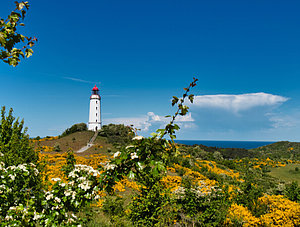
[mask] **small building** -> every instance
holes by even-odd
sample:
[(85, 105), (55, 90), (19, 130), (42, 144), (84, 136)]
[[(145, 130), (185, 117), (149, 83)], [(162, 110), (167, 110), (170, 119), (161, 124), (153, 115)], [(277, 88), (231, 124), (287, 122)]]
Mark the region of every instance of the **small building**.
[(89, 115), (88, 130), (96, 131), (101, 129), (102, 124), (101, 119), (101, 98), (99, 94), (99, 90), (96, 85), (95, 85), (93, 89), (92, 90), (92, 94), (90, 97), (90, 104)]

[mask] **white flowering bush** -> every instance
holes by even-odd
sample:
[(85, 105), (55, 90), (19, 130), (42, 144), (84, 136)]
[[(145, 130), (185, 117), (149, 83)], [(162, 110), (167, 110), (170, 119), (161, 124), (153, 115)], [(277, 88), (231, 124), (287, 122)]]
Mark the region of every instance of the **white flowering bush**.
[(82, 221), (75, 214), (83, 207), (89, 203), (98, 199), (98, 184), (97, 179), (99, 172), (91, 167), (84, 165), (75, 165), (75, 168), (68, 175), (68, 182), (63, 182), (58, 178), (52, 179), (55, 183), (50, 191), (45, 192), (41, 190), (38, 194), (31, 191), (30, 185), (35, 184), (34, 179), (39, 173), (33, 164), (26, 164), (15, 166), (10, 166), (5, 168), (3, 163), (0, 163), (0, 172), (1, 176), (0, 181), (0, 218), (1, 226), (34, 226), (37, 224), (44, 226), (70, 226), (79, 225)]
[(11, 207), (15, 207), (23, 205), (24, 206), (29, 203), (31, 198), (34, 197), (34, 193), (33, 188), (37, 183), (37, 177), (39, 173), (34, 164), (21, 164), (17, 166), (13, 166), (5, 167), (4, 163), (0, 161), (0, 213), (1, 215), (0, 220), (2, 224), (4, 218), (5, 220), (7, 214)]

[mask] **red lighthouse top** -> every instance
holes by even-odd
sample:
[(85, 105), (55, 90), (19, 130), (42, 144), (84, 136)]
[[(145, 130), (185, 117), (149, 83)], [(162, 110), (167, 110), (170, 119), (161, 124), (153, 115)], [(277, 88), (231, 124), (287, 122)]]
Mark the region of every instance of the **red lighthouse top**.
[(99, 91), (98, 86), (97, 88), (96, 84), (92, 90), (93, 91)]

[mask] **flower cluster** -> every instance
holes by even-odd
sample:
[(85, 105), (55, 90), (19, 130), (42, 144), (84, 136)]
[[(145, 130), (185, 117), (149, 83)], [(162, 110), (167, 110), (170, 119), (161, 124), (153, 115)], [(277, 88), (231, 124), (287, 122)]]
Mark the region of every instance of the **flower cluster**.
[(197, 163), (195, 163), (196, 166), (200, 168), (200, 169), (204, 167), (208, 169), (209, 172), (215, 173), (219, 175), (222, 175), (230, 177), (233, 179), (241, 181), (243, 181), (243, 179), (240, 179), (240, 174), (237, 172), (227, 168), (228, 169), (224, 169), (218, 168), (216, 162), (212, 161), (202, 160), (197, 160)]
[(51, 190), (46, 192), (41, 190), (38, 193), (33, 191), (33, 187), (37, 184), (36, 180), (39, 173), (34, 164), (24, 164), (16, 166), (5, 167), (4, 163), (0, 163), (0, 172), (1, 176), (0, 181), (0, 217), (1, 225), (8, 226), (13, 226), (34, 225), (38, 224), (44, 226), (51, 226), (64, 225), (71, 226), (81, 223), (81, 220), (74, 214), (89, 203), (100, 200), (98, 184), (99, 171), (96, 170), (89, 166), (80, 164), (75, 166), (74, 170), (69, 173), (67, 177), (68, 181), (64, 182), (58, 177), (52, 179), (53, 185)]
[(238, 222), (240, 225), (247, 226), (300, 226), (300, 204), (289, 200), (280, 195), (266, 195), (258, 199), (258, 205), (263, 206), (266, 213), (258, 217), (256, 217), (245, 207), (241, 205), (236, 204), (232, 204), (228, 211), (228, 215), (226, 220), (227, 224), (230, 224)]

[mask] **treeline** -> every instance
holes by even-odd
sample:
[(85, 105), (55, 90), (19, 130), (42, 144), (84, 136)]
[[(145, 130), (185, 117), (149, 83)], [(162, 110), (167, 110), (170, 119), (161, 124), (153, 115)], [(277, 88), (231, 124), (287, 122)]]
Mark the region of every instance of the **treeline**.
[(79, 124), (75, 124), (71, 126), (72, 127), (66, 129), (60, 136), (61, 137), (63, 137), (71, 134), (76, 132), (83, 131), (87, 131), (87, 125), (84, 123), (77, 123)]
[(99, 132), (99, 136), (106, 137), (109, 143), (117, 145), (117, 144), (122, 145), (129, 143), (134, 136), (134, 133), (131, 127), (127, 126), (124, 126), (124, 124), (107, 124), (109, 125), (104, 125), (100, 131)]
[(180, 144), (180, 148), (184, 153), (189, 154), (196, 158), (207, 159), (218, 159), (217, 155), (218, 157), (222, 159), (239, 159), (248, 157), (249, 158), (253, 158), (259, 156), (259, 153), (253, 150), (250, 150), (242, 148), (224, 148), (210, 147), (203, 145), (186, 145)]

